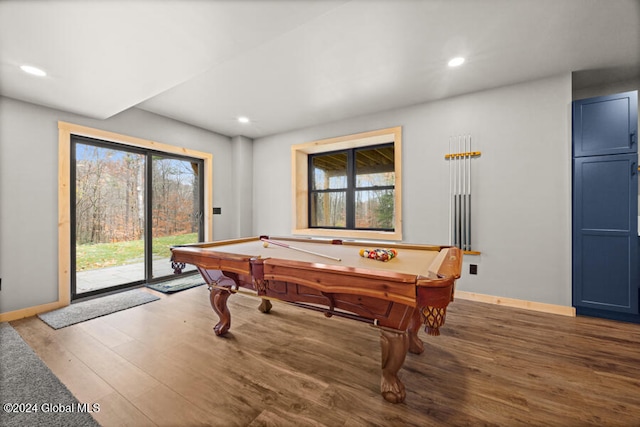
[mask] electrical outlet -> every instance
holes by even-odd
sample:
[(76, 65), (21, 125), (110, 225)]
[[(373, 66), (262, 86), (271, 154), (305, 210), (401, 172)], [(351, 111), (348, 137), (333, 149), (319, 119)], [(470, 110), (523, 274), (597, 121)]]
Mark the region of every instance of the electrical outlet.
[(469, 274), (476, 275), (477, 273), (478, 266), (475, 264), (470, 264)]

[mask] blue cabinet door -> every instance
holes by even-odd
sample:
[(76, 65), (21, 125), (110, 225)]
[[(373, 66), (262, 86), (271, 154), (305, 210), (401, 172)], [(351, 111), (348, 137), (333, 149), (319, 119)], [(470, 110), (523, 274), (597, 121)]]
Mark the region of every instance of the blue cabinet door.
[(575, 101), (573, 105), (573, 143), (574, 157), (627, 153), (638, 151), (637, 142), (638, 134), (638, 105), (637, 90), (618, 94)]
[(638, 208), (638, 156), (634, 153), (614, 155), (574, 158), (573, 229), (573, 306), (634, 314), (638, 314), (638, 220), (637, 216)]

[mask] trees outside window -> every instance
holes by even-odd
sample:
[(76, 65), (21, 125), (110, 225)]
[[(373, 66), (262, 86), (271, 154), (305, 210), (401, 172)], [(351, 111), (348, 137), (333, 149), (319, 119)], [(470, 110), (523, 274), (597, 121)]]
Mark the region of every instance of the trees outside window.
[(355, 148), (334, 152), (313, 154), (309, 156), (309, 227), (394, 231), (395, 218), (395, 153), (393, 143), (374, 146)]

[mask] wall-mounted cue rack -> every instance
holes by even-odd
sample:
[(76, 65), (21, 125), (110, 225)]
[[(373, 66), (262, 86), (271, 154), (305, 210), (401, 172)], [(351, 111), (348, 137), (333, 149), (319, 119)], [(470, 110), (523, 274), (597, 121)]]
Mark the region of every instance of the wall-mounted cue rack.
[(472, 199), (471, 195), (472, 185), (471, 160), (481, 155), (480, 151), (472, 151), (471, 145), (472, 141), (471, 135), (461, 135), (449, 138), (449, 154), (445, 154), (445, 159), (449, 161), (450, 194), (449, 215), (450, 244), (461, 249), (467, 254), (480, 254), (480, 252), (472, 250)]

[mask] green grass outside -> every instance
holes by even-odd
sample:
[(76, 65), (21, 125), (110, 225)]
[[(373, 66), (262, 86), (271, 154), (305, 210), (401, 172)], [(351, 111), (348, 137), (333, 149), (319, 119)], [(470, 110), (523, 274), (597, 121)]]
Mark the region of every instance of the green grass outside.
[[(76, 271), (81, 271), (136, 263), (140, 263), (144, 261), (144, 240), (131, 241), (112, 243), (85, 244), (76, 246)], [(170, 258), (170, 247), (175, 245), (193, 243), (198, 241), (197, 233), (190, 233), (181, 235), (160, 237), (153, 239), (153, 258)]]

